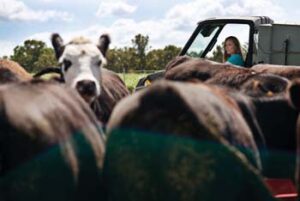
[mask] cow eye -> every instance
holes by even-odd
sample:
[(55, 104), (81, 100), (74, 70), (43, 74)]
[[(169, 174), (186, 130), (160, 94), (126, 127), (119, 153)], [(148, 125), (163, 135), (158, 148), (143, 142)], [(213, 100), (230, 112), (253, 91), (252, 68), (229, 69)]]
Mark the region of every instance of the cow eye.
[(71, 67), (72, 63), (72, 62), (66, 59), (64, 59), (63, 62), (64, 67), (64, 71), (66, 71)]
[(102, 62), (100, 59), (96, 64), (97, 66), (101, 66)]

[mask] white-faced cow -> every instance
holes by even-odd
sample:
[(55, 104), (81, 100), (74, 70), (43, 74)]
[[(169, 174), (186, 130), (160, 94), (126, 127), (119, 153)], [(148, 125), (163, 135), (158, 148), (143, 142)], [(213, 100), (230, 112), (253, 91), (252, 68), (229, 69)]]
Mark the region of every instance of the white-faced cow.
[(57, 60), (61, 65), (61, 69), (66, 85), (71, 87), (77, 90), (83, 98), (92, 108), (101, 122), (106, 123), (115, 104), (129, 93), (124, 83), (116, 73), (103, 68), (107, 64), (105, 56), (109, 46), (110, 40), (109, 36), (106, 34), (100, 36), (98, 44), (94, 44), (88, 39), (81, 37), (76, 38), (65, 45), (60, 35), (56, 33), (52, 35), (51, 39), (55, 52)]

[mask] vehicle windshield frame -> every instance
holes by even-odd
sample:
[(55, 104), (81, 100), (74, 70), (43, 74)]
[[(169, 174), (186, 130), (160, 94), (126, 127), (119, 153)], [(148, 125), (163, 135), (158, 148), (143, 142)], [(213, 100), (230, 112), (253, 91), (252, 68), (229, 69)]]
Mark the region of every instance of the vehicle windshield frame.
[(216, 40), (221, 32), (224, 26), (228, 24), (242, 24), (249, 25), (249, 38), (248, 40), (249, 44), (247, 53), (245, 61), (245, 67), (249, 67), (252, 66), (253, 52), (254, 33), (256, 32), (255, 25), (255, 24), (252, 20), (238, 19), (213, 19), (209, 20), (205, 20), (198, 23), (198, 25), (187, 42), (184, 46), (179, 54), (181, 56), (186, 55), (189, 49), (190, 48), (200, 32), (205, 27), (209, 25), (214, 26), (221, 26), (221, 28), (217, 31), (208, 44), (204, 49), (201, 55), (200, 54), (200, 58), (205, 58), (207, 54), (211, 49), (214, 45)]

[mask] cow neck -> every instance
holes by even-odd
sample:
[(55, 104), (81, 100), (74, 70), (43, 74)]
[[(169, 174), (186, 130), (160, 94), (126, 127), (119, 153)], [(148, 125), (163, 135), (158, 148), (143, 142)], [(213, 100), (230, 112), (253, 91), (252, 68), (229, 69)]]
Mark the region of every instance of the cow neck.
[(267, 145), (269, 141), (271, 148), (280, 149), (291, 150), (295, 150), (296, 144), (295, 145), (296, 131), (296, 124), (299, 113), (299, 111), (295, 109), (290, 105), (287, 96), (282, 95), (275, 97), (253, 98), (253, 102), (255, 106), (257, 119), (266, 139)]

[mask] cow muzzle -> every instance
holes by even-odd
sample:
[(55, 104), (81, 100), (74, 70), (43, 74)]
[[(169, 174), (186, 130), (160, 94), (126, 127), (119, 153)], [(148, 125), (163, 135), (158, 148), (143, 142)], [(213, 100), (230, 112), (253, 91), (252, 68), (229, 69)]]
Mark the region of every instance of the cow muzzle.
[(96, 97), (97, 93), (96, 83), (94, 81), (88, 80), (81, 80), (76, 83), (76, 89), (79, 93), (84, 99), (86, 102), (90, 102)]

